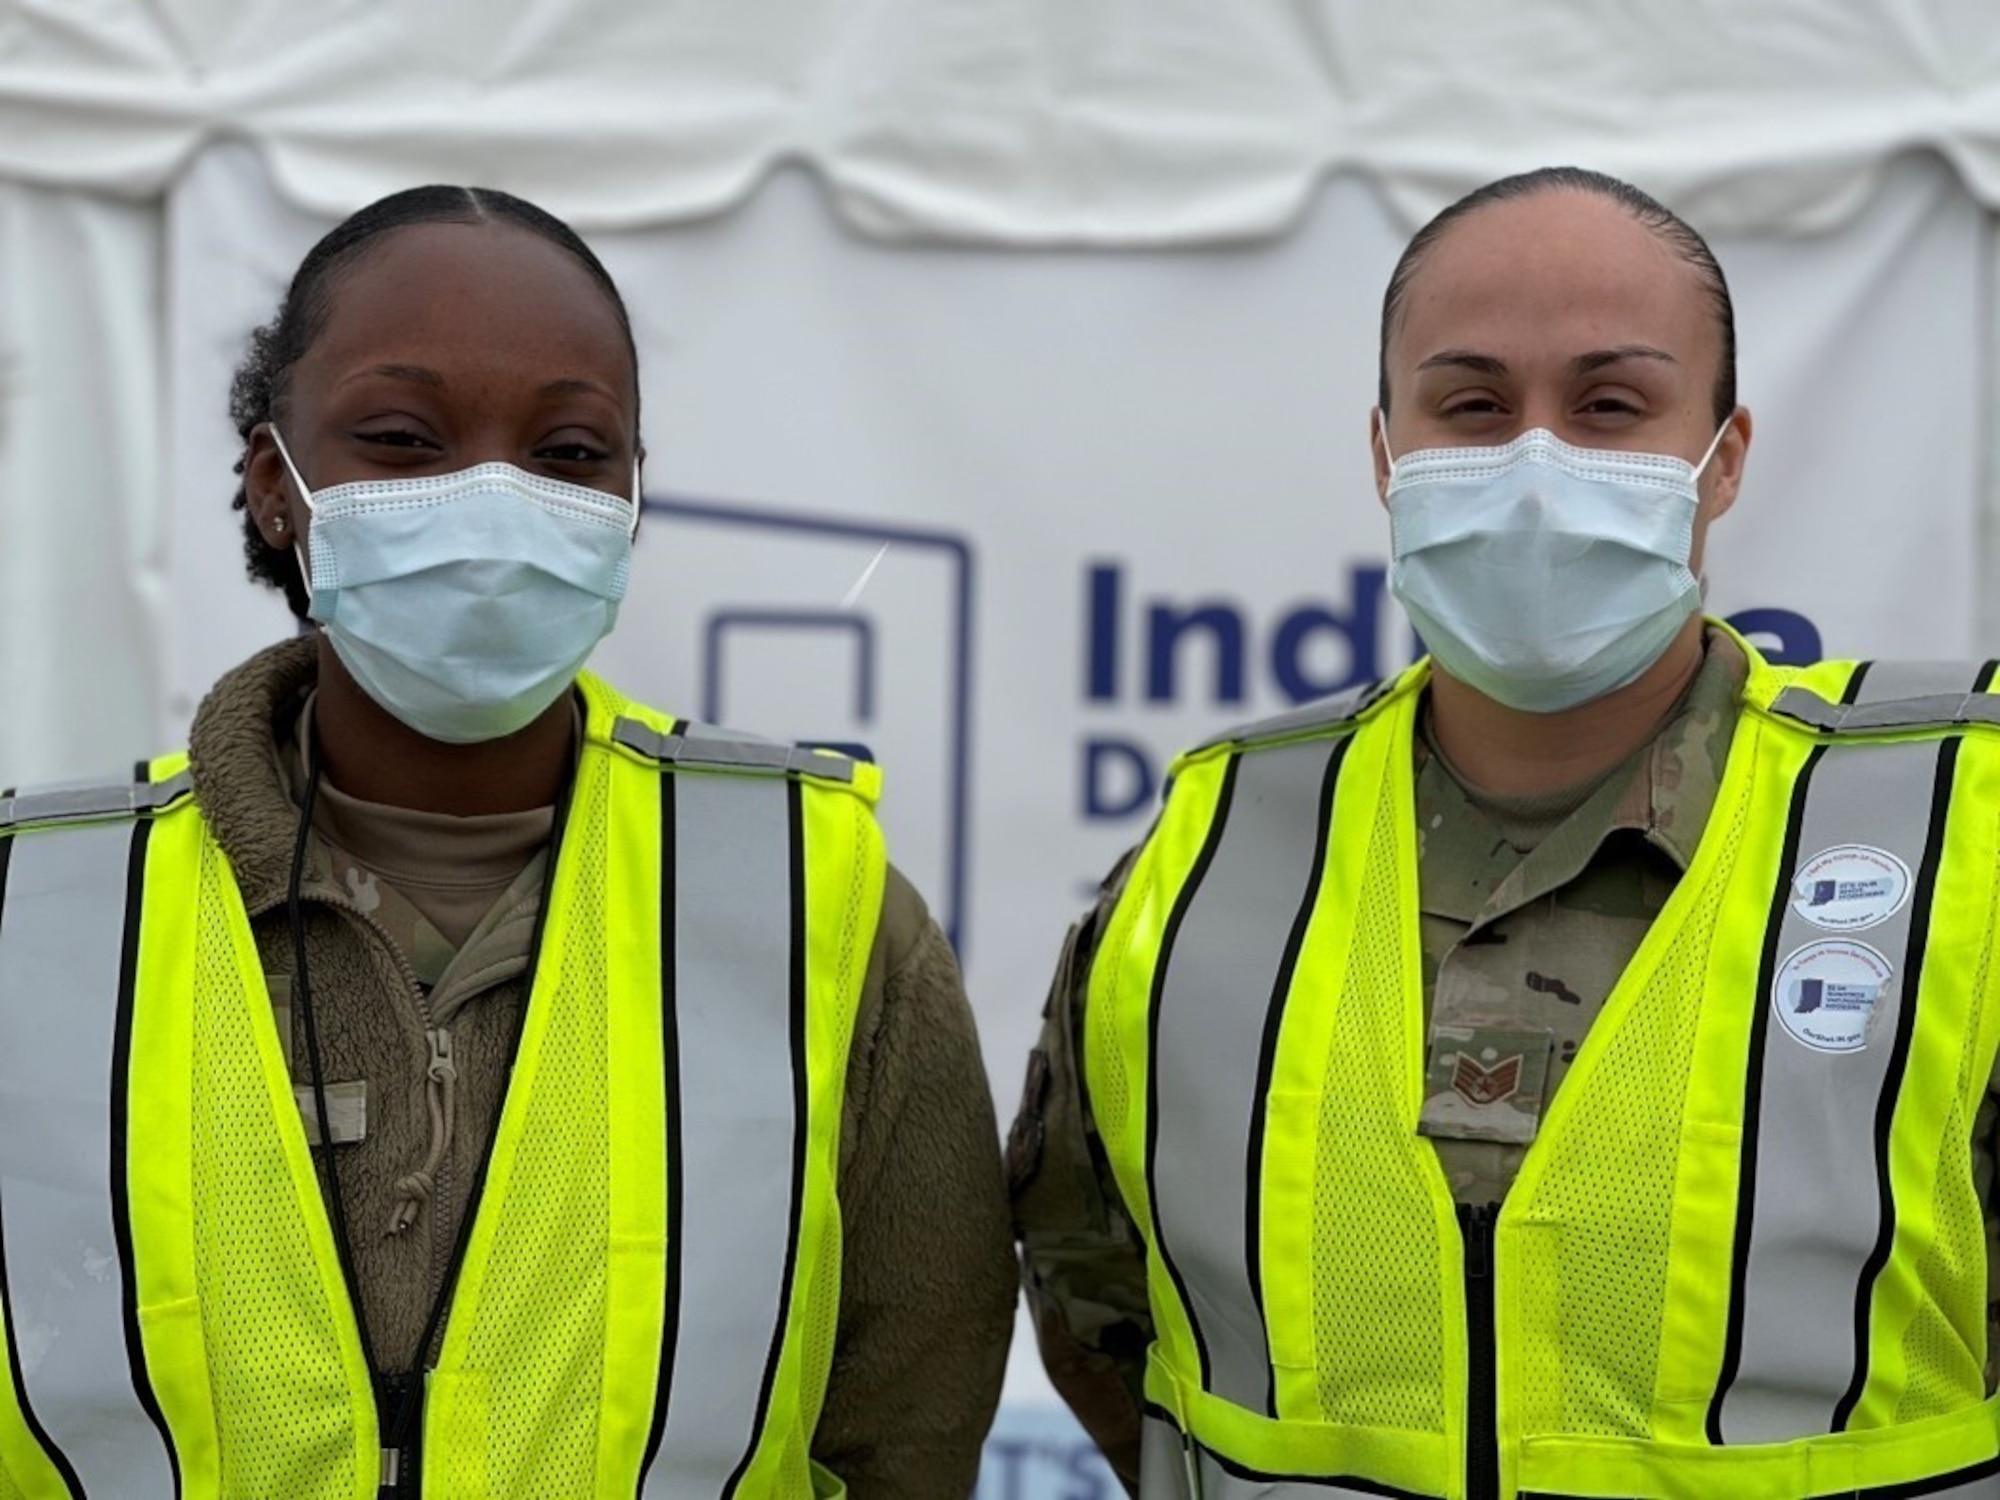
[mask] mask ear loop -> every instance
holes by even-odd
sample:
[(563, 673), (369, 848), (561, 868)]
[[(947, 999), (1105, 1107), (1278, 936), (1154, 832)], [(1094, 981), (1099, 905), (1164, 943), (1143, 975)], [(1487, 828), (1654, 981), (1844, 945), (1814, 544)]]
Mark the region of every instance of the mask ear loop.
[(303, 502), (309, 511), (316, 510), (311, 490), (305, 483), (291, 456), (280, 431), (274, 423), (268, 423), (267, 427), (289, 475), (300, 493)]
[(640, 460), (635, 452), (632, 469), (631, 504), (631, 517), (628, 528), (628, 542), (635, 539), (643, 506), (643, 492)]
[[(1691, 483), (1698, 482), (1719, 447), (1720, 442), (1729, 429), (1729, 420), (1719, 426), (1701, 460), (1695, 467), (1691, 479)], [(1707, 601), (1709, 589), (1709, 581), (1704, 570), (1697, 578), (1700, 601), (1704, 607)]]
[(1397, 460), (1390, 447), (1386, 426), (1386, 415), (1379, 405), (1375, 410), (1375, 430), (1384, 456), (1389, 466), (1391, 480), (1393, 480)]
[[(266, 424), (282, 460), (309, 513), (317, 513), (311, 490), (305, 483), (290, 454), (280, 431), (274, 422)], [(304, 556), (298, 558), (298, 566), (310, 604), (314, 596), (311, 571)], [(295, 542), (294, 551), (299, 549)]]
[(1723, 437), (1729, 430), (1730, 422), (1726, 420), (1718, 428), (1699, 463), (1694, 468), (1692, 478), (1698, 481), (1716, 452)]

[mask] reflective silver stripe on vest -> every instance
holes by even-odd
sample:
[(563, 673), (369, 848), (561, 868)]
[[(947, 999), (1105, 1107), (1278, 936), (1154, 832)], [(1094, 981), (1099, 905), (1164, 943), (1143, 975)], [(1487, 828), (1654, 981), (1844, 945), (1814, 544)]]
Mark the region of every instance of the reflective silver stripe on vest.
[(1945, 698), (1983, 691), (1992, 674), (1991, 665), (1959, 661), (1908, 661), (1886, 660), (1862, 663), (1858, 669), (1860, 685), (1851, 687), (1846, 697), (1853, 704), (1869, 706), (1892, 702)]
[(1196, 745), (1190, 754), (1223, 747), (1255, 744), (1336, 726), (1356, 718), (1395, 685), (1397, 678), (1390, 677), (1368, 683), (1327, 698), (1314, 700), (1287, 712), (1237, 726)]
[[(1877, 1143), (1901, 1079), (1922, 957), (1922, 937), (1942, 826), (1933, 810), (1949, 792), (1941, 782), (1955, 757), (1955, 741), (1829, 745), (1810, 769), (1787, 843), (1796, 850), (1780, 872), (1773, 913), (1780, 918), (1754, 1002), (1760, 1016), (1745, 1111), (1745, 1154), (1730, 1345), (1736, 1357), (1710, 1410), (1711, 1437), (1729, 1443), (1780, 1442), (1840, 1430), (1866, 1376), (1869, 1299), (1895, 1213)], [(1845, 1054), (1818, 1050), (1793, 1036), (1774, 1012), (1779, 974), (1787, 958), (1815, 942), (1862, 943), (1888, 961), (1891, 976), (1876, 998), (1866, 1046)], [(1849, 843), (1887, 850), (1911, 869), (1914, 888), (1899, 910), (1878, 924), (1849, 932), (1823, 929), (1800, 915), (1794, 885), (1799, 869), (1820, 852)]]
[(114, 1133), (124, 1109), (113, 1097), (128, 908), (128, 873), (145, 826), (126, 822), (9, 837), (0, 903), (0, 1262), (4, 1263), (10, 1362), (24, 1410), (78, 1493), (107, 1500), (169, 1500), (177, 1491), (174, 1460), (135, 1385), (138, 1354), (128, 1344), (127, 1266), (114, 1216), (125, 1187), (111, 1175), (124, 1150)]
[(1859, 664), (1842, 703), (1832, 703), (1803, 687), (1791, 687), (1777, 695), (1772, 711), (1823, 731), (1878, 732), (1946, 727), (1976, 723), (2000, 723), (2000, 698), (1986, 692), (1995, 674), (1995, 663), (1874, 661)]
[(26, 791), (0, 799), (0, 829), (32, 825), (50, 825), (127, 818), (164, 807), (192, 790), (192, 776), (186, 771), (162, 783), (129, 783)]
[(844, 783), (853, 781), (854, 763), (845, 757), (821, 751), (720, 732), (704, 725), (685, 724), (671, 734), (663, 734), (634, 719), (618, 719), (613, 731), (613, 741), (661, 763), (695, 769), (709, 769), (776, 775), (801, 772)]
[(712, 774), (663, 776), (662, 797), (671, 799), (672, 962), (666, 1023), (677, 1075), (669, 1078), (669, 1307), (659, 1446), (640, 1492), (651, 1500), (714, 1500), (731, 1495), (761, 1430), (787, 1319), (803, 1167), (805, 1049), (799, 789), (784, 780)]
[(1363, 1481), (1256, 1475), (1226, 1464), (1198, 1445), (1185, 1445), (1179, 1431), (1168, 1421), (1149, 1412), (1142, 1423), (1140, 1500), (1374, 1500), (1378, 1497), (1406, 1497), (1410, 1500), (1427, 1500), (1415, 1493)]
[(1832, 704), (1805, 689), (1793, 687), (1781, 692), (1772, 705), (1773, 711), (1822, 731), (1856, 733), (1940, 729), (1963, 725), (2000, 723), (2000, 698), (1988, 693), (1952, 695), (1869, 704), (1843, 705)]
[(1235, 1405), (1273, 1416), (1273, 1375), (1258, 1266), (1262, 1127), (1270, 1061), (1306, 918), (1316, 899), (1325, 850), (1326, 798), (1346, 741), (1315, 739), (1237, 757), (1208, 839), (1207, 865), (1190, 873), (1178, 921), (1164, 936), (1156, 988), (1147, 1163), (1157, 1251), (1183, 1294), (1201, 1356), (1203, 1386)]

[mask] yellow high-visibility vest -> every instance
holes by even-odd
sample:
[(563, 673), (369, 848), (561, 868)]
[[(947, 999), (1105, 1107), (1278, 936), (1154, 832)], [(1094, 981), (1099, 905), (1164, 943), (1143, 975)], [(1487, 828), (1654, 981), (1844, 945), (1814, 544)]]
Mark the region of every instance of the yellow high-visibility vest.
[(1104, 932), (1089, 980), (1084, 1059), (1089, 1102), (1124, 1199), (1146, 1238), (1155, 1341), (1149, 1355), (1142, 1494), (1225, 1500), (1346, 1495), (1636, 1497), (2000, 1496), (2000, 1410), (1984, 1390), (1988, 1267), (1969, 1139), (2000, 1043), (1994, 916), (2000, 901), (2000, 699), (1988, 691), (1995, 668), (1838, 663), (1778, 670), (1753, 656), (1743, 711), (1700, 847), (1579, 1050), (1493, 1226), (1457, 1208), (1430, 1142), (1417, 1133), (1425, 1059), (1412, 746), (1425, 665), (1333, 707), (1314, 706), (1201, 747), (1178, 761), (1167, 802)]
[[(873, 765), (725, 735), (637, 707), (586, 674), (584, 741), (555, 855), (522, 1035), (422, 1408), (421, 1492), (427, 1499), (838, 1496), (842, 1487), (808, 1458), (833, 1352), (842, 1247), (835, 1177), (848, 1052), (885, 880)], [(374, 1500), (393, 1458), (382, 1451), (375, 1396), (241, 894), (178, 756), (154, 762), (137, 787), (0, 798), (0, 1303), (9, 1379), (0, 1382), (0, 1500)]]

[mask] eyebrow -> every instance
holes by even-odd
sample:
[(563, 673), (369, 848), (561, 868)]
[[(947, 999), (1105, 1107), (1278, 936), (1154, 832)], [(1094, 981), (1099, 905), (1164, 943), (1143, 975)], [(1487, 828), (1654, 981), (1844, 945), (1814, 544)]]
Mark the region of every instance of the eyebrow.
[(578, 378), (561, 378), (546, 383), (538, 388), (538, 395), (549, 397), (573, 395), (598, 395), (614, 401), (618, 399), (611, 390), (599, 382)]
[(1584, 374), (1629, 360), (1640, 359), (1675, 364), (1680, 363), (1671, 353), (1652, 346), (1632, 344), (1584, 354), (1571, 363), (1574, 373)]
[(1507, 374), (1507, 364), (1495, 357), (1461, 349), (1448, 349), (1432, 355), (1419, 363), (1418, 372), (1435, 368), (1461, 368), (1477, 373), (1497, 377)]
[[(1630, 344), (1584, 353), (1571, 362), (1572, 374), (1587, 374), (1628, 360), (1641, 359), (1674, 364), (1680, 363), (1671, 353), (1653, 346)], [(1447, 349), (1427, 357), (1417, 367), (1419, 371), (1437, 368), (1457, 368), (1496, 378), (1503, 377), (1509, 372), (1505, 362), (1493, 356), (1466, 349)]]
[(443, 387), (446, 383), (442, 374), (435, 369), (414, 365), (389, 363), (374, 366), (355, 372), (340, 383), (345, 384), (357, 379), (369, 377), (380, 377), (433, 387)]
[[(443, 388), (448, 383), (442, 373), (429, 367), (391, 363), (368, 367), (349, 376), (342, 384), (357, 379), (375, 377), (404, 381), (432, 388)], [(544, 397), (556, 397), (585, 394), (599, 395), (616, 401), (615, 394), (599, 382), (567, 376), (548, 382), (537, 388), (537, 394)]]

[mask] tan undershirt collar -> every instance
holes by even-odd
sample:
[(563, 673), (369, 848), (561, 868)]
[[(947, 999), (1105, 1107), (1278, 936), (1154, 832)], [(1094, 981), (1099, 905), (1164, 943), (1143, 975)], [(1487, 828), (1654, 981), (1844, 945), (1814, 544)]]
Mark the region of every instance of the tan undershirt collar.
[[(322, 777), (316, 803), (313, 826), (322, 839), (345, 852), (354, 863), (396, 888), (455, 950), (461, 947), (534, 856), (548, 844), (553, 831), (554, 807), (506, 813), (463, 816), (388, 806), (352, 797)], [(294, 746), (309, 746), (313, 699), (309, 696), (298, 717)]]

